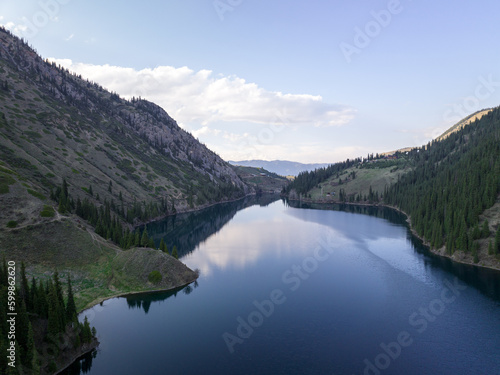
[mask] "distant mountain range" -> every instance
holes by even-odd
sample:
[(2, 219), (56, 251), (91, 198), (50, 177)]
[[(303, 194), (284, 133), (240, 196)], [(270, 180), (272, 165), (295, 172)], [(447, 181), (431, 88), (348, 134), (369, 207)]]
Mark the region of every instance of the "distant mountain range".
[(328, 166), (329, 164), (320, 163), (312, 164), (305, 164), (297, 162), (280, 160), (269, 161), (261, 160), (245, 160), (243, 161), (229, 161), (230, 164), (235, 165), (251, 167), (262, 168), (275, 173), (282, 176), (297, 176), (300, 172), (307, 171), (311, 171), (318, 168), (322, 168)]

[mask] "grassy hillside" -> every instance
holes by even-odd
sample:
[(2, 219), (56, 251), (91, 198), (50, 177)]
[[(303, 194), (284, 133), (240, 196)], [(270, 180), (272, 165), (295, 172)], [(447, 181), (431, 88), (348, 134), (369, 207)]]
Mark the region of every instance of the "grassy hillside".
[(287, 185), (288, 179), (275, 173), (269, 171), (263, 168), (254, 167), (248, 166), (239, 166), (237, 165), (233, 167), (239, 177), (246, 183), (250, 186), (254, 187), (255, 191), (260, 192), (280, 193), (282, 191), (283, 187)]
[(389, 163), (384, 160), (375, 160), (370, 163), (360, 163), (357, 165), (346, 169), (334, 176), (332, 176), (309, 191), (306, 197), (316, 201), (322, 201), (329, 202), (338, 201), (342, 191), (346, 196), (348, 200), (363, 202), (367, 200), (371, 191), (381, 196), (387, 188), (397, 181), (399, 177), (405, 173), (411, 168), (409, 163), (405, 160)]
[[(162, 289), (167, 289), (192, 282), (197, 278), (196, 274), (181, 263), (169, 255), (157, 250), (138, 248), (133, 248), (125, 251), (94, 233), (93, 228), (73, 216), (58, 215), (58, 217), (42, 219), (39, 224), (22, 226), (18, 228), (3, 228), (0, 237), (0, 247), (6, 259), (14, 261), (19, 265), (23, 260), (26, 265), (28, 276), (43, 280), (50, 278), (54, 270), (58, 270), (64, 282), (69, 274), (72, 279), (78, 309), (82, 309), (97, 300), (125, 293)], [(159, 271), (164, 276), (160, 284), (151, 284), (148, 280), (149, 273), (155, 270)]]
[(462, 129), (466, 126), (469, 125), (477, 120), (479, 120), (485, 115), (492, 111), (494, 109), (488, 108), (490, 109), (484, 109), (476, 112), (468, 116), (460, 121), (459, 122), (448, 129), (442, 134), (436, 138), (436, 141), (440, 141), (443, 140), (453, 133), (458, 131)]

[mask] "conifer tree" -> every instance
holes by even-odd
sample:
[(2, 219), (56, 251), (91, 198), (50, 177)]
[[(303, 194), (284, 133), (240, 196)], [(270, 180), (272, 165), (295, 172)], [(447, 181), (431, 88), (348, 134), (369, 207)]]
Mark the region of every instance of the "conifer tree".
[(168, 252), (166, 245), (163, 238), (162, 238), (160, 242), (160, 250), (166, 253)]
[(148, 229), (144, 228), (141, 239), (140, 244), (143, 248), (144, 247), (148, 246), (149, 237), (148, 236), (147, 230)]
[(58, 333), (62, 331), (63, 327), (61, 325), (61, 321), (60, 316), (62, 313), (60, 310), (60, 306), (58, 300), (56, 291), (53, 284), (51, 282), (49, 286), (48, 303), (48, 333), (49, 337), (54, 338), (56, 337)]
[(25, 367), (26, 365), (29, 369), (33, 369), (33, 373), (39, 373), (39, 369), (37, 372), (37, 356), (33, 330), (31, 322), (29, 322), (28, 339), (26, 350), (26, 360)]
[(21, 362), (24, 367), (29, 369), (33, 369), (33, 361), (35, 352), (35, 348), (34, 335), (31, 323), (28, 319), (28, 332), (27, 341), (25, 346), (23, 349), (23, 357), (21, 358)]
[(155, 243), (153, 238), (149, 238), (147, 247), (154, 249), (155, 249)]
[(485, 238), (489, 237), (490, 234), (489, 223), (487, 219), (483, 222), (483, 225), (481, 231), (482, 232), (481, 235), (484, 239)]
[(135, 231), (134, 246), (136, 247), (140, 245), (141, 241), (140, 231), (138, 230)]
[(69, 196), (68, 189), (68, 185), (66, 180), (64, 177), (62, 185), (62, 191), (65, 197), (67, 198)]
[(127, 234), (127, 240), (125, 248), (128, 249), (134, 246), (134, 238), (135, 236), (133, 232), (131, 231), (130, 230)]
[(64, 301), (61, 283), (60, 283), (58, 271), (55, 271), (54, 275), (53, 276), (53, 284), (56, 295), (57, 309), (57, 314), (58, 318), (60, 321), (59, 325), (61, 333), (63, 331), (66, 324), (66, 318)]
[(2, 266), (3, 270), (0, 281), (0, 285), (2, 285), (6, 287), (8, 287), (8, 276), (7, 269), (8, 271), (6, 260), (4, 254), (3, 259)]
[(21, 278), (20, 293), (20, 297), (25, 301), (26, 305), (26, 306), (30, 311), (32, 308), (30, 290), (26, 275), (25, 266), (24, 262), (21, 262), (21, 270), (20, 274)]
[(38, 305), (36, 312), (41, 318), (48, 318), (48, 303), (47, 299), (48, 295), (44, 286), (41, 279), (39, 283), (39, 284), (39, 285), (37, 289), (37, 307)]
[(28, 354), (29, 330), (29, 326), (30, 324), (26, 308), (25, 300), (19, 296), (17, 307), (16, 326), (16, 339), (18, 342), (21, 350), (20, 355), (20, 360), (23, 365), (31, 361), (32, 357), (32, 352)]
[(71, 278), (68, 274), (68, 294), (66, 308), (66, 321), (69, 322), (73, 321), (76, 318), (77, 314), (76, 307), (73, 294), (71, 282)]
[(174, 258), (178, 259), (178, 253), (176, 245), (174, 245), (172, 250), (172, 254), (171, 254)]
[(62, 214), (66, 213), (66, 199), (62, 191), (61, 192), (59, 196), (59, 199), (58, 212)]
[(84, 343), (90, 343), (92, 339), (92, 334), (90, 326), (88, 321), (87, 316), (85, 316), (84, 321), (81, 328), (81, 341)]

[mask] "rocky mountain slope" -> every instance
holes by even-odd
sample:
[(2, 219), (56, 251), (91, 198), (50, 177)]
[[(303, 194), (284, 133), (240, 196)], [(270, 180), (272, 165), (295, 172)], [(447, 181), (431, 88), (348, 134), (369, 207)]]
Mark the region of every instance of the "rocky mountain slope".
[[(220, 201), (242, 197), (250, 190), (227, 163), (185, 131), (159, 106), (141, 99), (125, 100), (99, 86), (44, 60), (23, 41), (0, 28), (0, 159), (8, 169), (14, 172), (33, 190), (45, 196), (65, 178), (69, 185), (69, 192), (74, 198), (85, 197), (97, 204), (105, 200), (122, 201), (125, 209), (135, 202), (162, 204), (161, 215), (174, 208), (178, 212)], [(91, 186), (93, 194), (87, 194)]]
[(256, 192), (261, 193), (279, 193), (282, 191), (283, 187), (287, 185), (289, 181), (286, 177), (281, 176), (275, 173), (262, 168), (243, 166), (233, 166), (233, 167), (240, 178), (246, 183), (254, 188)]

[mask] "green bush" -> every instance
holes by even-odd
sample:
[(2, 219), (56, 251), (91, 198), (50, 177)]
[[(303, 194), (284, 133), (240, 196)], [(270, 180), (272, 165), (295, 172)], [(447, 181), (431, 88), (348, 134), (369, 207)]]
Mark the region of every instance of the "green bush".
[(7, 225), (8, 228), (13, 228), (17, 227), (17, 223), (18, 225), (17, 221), (12, 220), (8, 222)]
[(41, 217), (53, 217), (55, 216), (55, 212), (52, 206), (48, 205), (44, 205), (44, 207), (40, 214)]
[(57, 371), (57, 367), (56, 363), (52, 360), (49, 364), (48, 368), (49, 372), (53, 373)]
[(28, 188), (27, 190), (28, 192), (29, 193), (34, 196), (42, 200), (44, 200), (47, 198), (44, 195), (38, 192)]
[(9, 193), (9, 185), (11, 185), (15, 183), (15, 180), (10, 176), (4, 174), (0, 174), (0, 194), (4, 194)]
[(153, 271), (149, 274), (148, 279), (151, 283), (156, 284), (160, 283), (162, 279), (162, 276), (160, 272), (155, 270), (156, 271)]
[(6, 173), (8, 174), (12, 174), (15, 173), (11, 170), (1, 167), (0, 168), (0, 172)]

